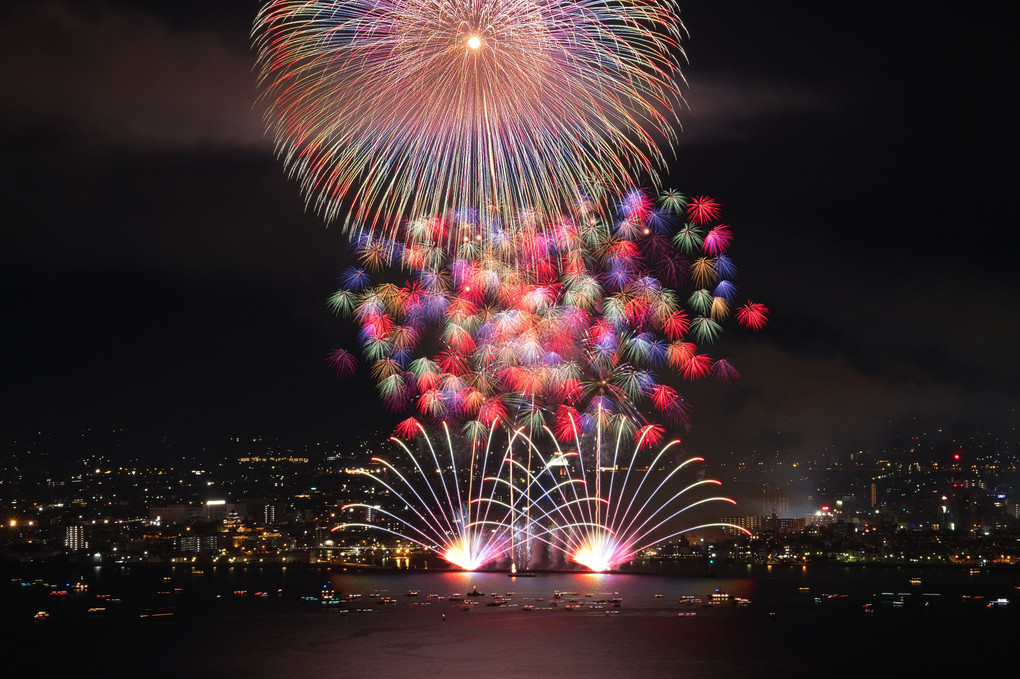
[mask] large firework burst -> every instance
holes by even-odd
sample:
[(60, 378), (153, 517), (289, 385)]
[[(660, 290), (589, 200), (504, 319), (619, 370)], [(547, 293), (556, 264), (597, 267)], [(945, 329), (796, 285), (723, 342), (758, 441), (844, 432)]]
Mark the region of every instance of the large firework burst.
[(391, 233), (407, 219), (441, 215), (452, 209), (468, 208), (515, 219), (525, 209), (560, 215), (575, 200), (575, 186), (601, 186), (616, 192), (655, 177), (664, 159), (659, 147), (673, 142), (680, 104), (681, 23), (671, 0), (269, 0), (258, 14), (253, 30), (266, 122), (289, 172), (299, 178), (307, 201), (330, 221), (345, 213), (349, 229)]

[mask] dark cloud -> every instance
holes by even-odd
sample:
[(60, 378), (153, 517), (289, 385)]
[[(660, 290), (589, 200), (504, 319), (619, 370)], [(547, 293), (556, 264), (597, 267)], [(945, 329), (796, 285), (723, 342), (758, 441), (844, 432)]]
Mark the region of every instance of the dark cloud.
[(0, 103), (0, 118), (8, 125), (56, 130), (80, 146), (106, 149), (120, 147), (266, 146), (262, 125), (252, 105), (253, 76), (250, 56), (210, 30), (174, 28), (152, 14), (101, 2), (69, 2), (62, 0), (44, 0), (37, 2), (17, 2), (0, 11), (0, 77), (5, 87)]
[(947, 384), (935, 382), (930, 375), (903, 369), (895, 373), (884, 370), (867, 370), (854, 358), (838, 353), (795, 353), (769, 343), (759, 343), (732, 353), (733, 362), (744, 369), (739, 384), (705, 390), (697, 406), (693, 441), (710, 448), (725, 440), (730, 448), (747, 453), (781, 440), (784, 453), (798, 460), (804, 460), (832, 447), (846, 451), (875, 445), (881, 438), (890, 421), (901, 421), (920, 413), (949, 413), (961, 405), (959, 396)]
[(677, 140), (680, 147), (747, 140), (762, 132), (762, 128), (779, 123), (792, 116), (806, 116), (832, 113), (837, 105), (824, 93), (805, 89), (799, 85), (773, 78), (749, 79), (744, 75), (714, 72), (701, 74), (697, 73), (690, 75), (690, 88), (685, 96), (691, 111), (684, 117), (684, 131)]

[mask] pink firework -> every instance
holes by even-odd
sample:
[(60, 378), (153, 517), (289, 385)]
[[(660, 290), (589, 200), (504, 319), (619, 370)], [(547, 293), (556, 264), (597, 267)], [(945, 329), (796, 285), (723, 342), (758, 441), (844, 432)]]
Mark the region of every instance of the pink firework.
[(327, 360), (328, 364), (335, 369), (337, 375), (341, 377), (347, 377), (354, 374), (357, 368), (357, 359), (349, 352), (341, 347), (331, 352)]

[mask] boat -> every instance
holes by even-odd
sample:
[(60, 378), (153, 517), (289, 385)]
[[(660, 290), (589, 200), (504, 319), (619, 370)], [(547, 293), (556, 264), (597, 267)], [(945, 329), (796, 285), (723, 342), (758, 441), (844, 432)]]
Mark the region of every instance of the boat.
[(416, 597), (420, 594), (419, 590), (409, 590), (405, 596), (410, 597)]
[(139, 619), (144, 620), (151, 620), (155, 621), (162, 620), (171, 620), (175, 618), (176, 612), (174, 608), (168, 607), (161, 607), (159, 608), (147, 608), (139, 615)]
[(467, 592), (465, 596), (484, 596), (484, 593), (478, 591), (476, 586), (473, 586), (471, 591)]
[(508, 577), (514, 578), (515, 577), (534, 577), (537, 575), (535, 573), (527, 570), (522, 571), (518, 571), (515, 563), (511, 563), (511, 567), (509, 572), (507, 573)]
[(730, 602), (731, 598), (729, 594), (718, 589), (717, 589), (708, 596), (708, 605), (718, 605)]

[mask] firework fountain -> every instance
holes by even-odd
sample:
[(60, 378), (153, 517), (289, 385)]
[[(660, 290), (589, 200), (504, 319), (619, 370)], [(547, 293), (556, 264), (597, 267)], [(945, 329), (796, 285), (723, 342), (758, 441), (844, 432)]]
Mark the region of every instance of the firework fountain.
[[(529, 465), (515, 460), (514, 447), (526, 439), (520, 430), (513, 432), (493, 426), (484, 442), (473, 437), (458, 446), (445, 423), (442, 428), (447, 450), (439, 453), (425, 428), (420, 426), (414, 439), (420, 443), (415, 452), (407, 442), (395, 437), (391, 439), (404, 453), (402, 463), (373, 456), (370, 467), (351, 472), (368, 477), (376, 488), (394, 498), (393, 510), (362, 503), (352, 503), (342, 507), (342, 512), (350, 514), (377, 512), (385, 518), (378, 522), (347, 521), (335, 527), (333, 531), (380, 530), (436, 553), (447, 562), (462, 570), (471, 571), (500, 560), (521, 561), (529, 549), (536, 517), (564, 531), (580, 530), (573, 520), (574, 506), (590, 501), (575, 489), (572, 499), (567, 499), (564, 487), (585, 482), (576, 479), (557, 480), (546, 489), (542, 489), (543, 476), (528, 471)], [(542, 508), (543, 501), (555, 493), (564, 498), (547, 509)], [(513, 468), (520, 466), (515, 479)], [(496, 440), (505, 434), (507, 441)]]
[(557, 515), (569, 519), (561, 522), (550, 522), (545, 529), (535, 533), (538, 539), (567, 556), (569, 560), (597, 572), (611, 570), (633, 559), (646, 550), (688, 532), (708, 528), (728, 528), (748, 533), (745, 529), (732, 524), (715, 522), (677, 527), (677, 522), (683, 515), (709, 503), (736, 504), (731, 498), (704, 494), (721, 484), (718, 480), (690, 476), (693, 468), (705, 460), (699, 456), (679, 461), (673, 456), (680, 440), (670, 441), (653, 456), (643, 454), (642, 440), (631, 446), (629, 454), (620, 429), (613, 438), (599, 429), (591, 437), (575, 436), (576, 449), (564, 450), (551, 431), (545, 430), (554, 443), (556, 452), (537, 472), (538, 479), (545, 475), (570, 481), (556, 484), (560, 502)]
[[(419, 425), (418, 452), (400, 439), (392, 438), (405, 454), (402, 464), (374, 456), (371, 468), (352, 472), (368, 477), (378, 489), (393, 497), (393, 510), (356, 502), (342, 507), (343, 513), (378, 512), (384, 518), (374, 522), (345, 521), (334, 531), (380, 530), (429, 550), (457, 568), (468, 571), (503, 562), (514, 571), (534, 565), (536, 547), (545, 554), (538, 561), (566, 560), (596, 572), (613, 570), (651, 548), (690, 531), (723, 527), (748, 532), (736, 525), (714, 522), (692, 525), (681, 523), (682, 516), (707, 503), (734, 503), (733, 499), (710, 494), (721, 482), (691, 474), (703, 458), (691, 457), (680, 461), (674, 454), (680, 442), (674, 439), (653, 455), (643, 452), (642, 441), (630, 446), (618, 428), (614, 437), (598, 429), (590, 436), (576, 435), (577, 446), (565, 449), (548, 428), (543, 433), (553, 443), (548, 454), (520, 428), (513, 432), (494, 426), (484, 444), (469, 438), (462, 447), (455, 444), (447, 426), (442, 427), (447, 449), (440, 455), (424, 428)], [(506, 434), (506, 443), (494, 439)]]
[[(358, 470), (354, 473), (364, 475), (396, 500), (396, 512), (356, 502), (342, 507), (344, 513), (379, 511), (385, 518), (382, 524), (347, 521), (333, 530), (366, 529), (381, 530), (438, 553), (444, 560), (464, 570), (474, 570), (504, 555), (509, 549), (511, 524), (505, 511), (489, 516), (494, 503), (481, 500), (494, 498), (499, 489), (490, 479), (500, 477), (504, 464), (505, 452), (494, 453), (493, 443), (494, 427), (482, 446), (477, 439), (470, 441), (470, 456), (466, 463), (460, 460), (448, 428), (443, 427), (448, 454), (440, 456), (424, 428), (418, 429), (425, 451), (414, 452), (403, 440), (392, 438), (405, 454), (405, 463), (398, 466), (382, 458), (372, 457), (373, 468)], [(513, 502), (506, 509), (513, 511)]]

